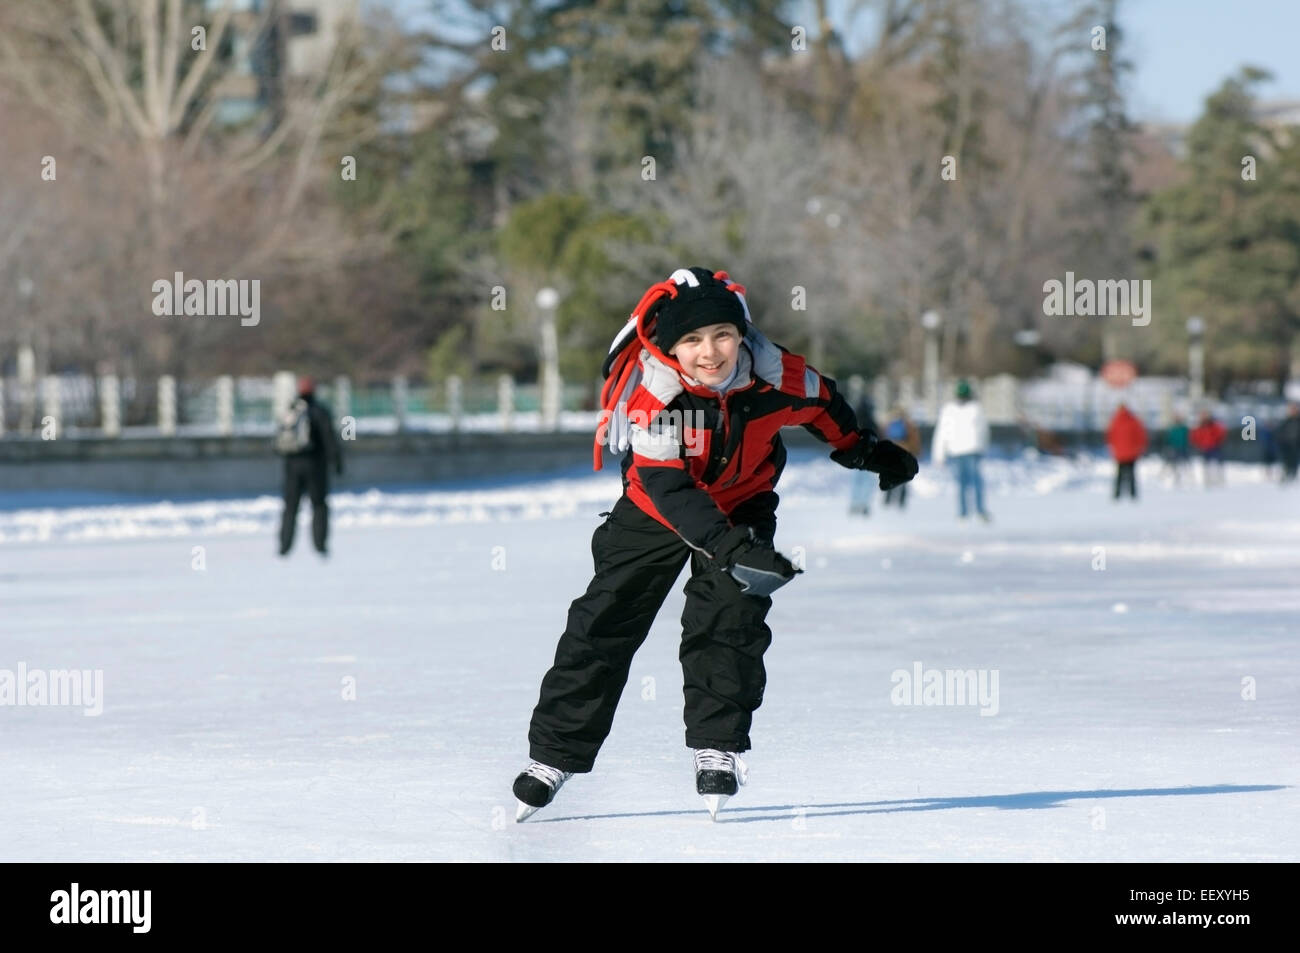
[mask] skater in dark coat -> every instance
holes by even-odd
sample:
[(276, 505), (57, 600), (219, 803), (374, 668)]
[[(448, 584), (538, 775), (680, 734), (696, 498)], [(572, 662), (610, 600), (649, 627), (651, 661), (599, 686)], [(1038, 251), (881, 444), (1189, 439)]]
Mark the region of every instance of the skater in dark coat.
[(1183, 417), (1178, 416), (1164, 434), (1163, 461), (1162, 475), (1167, 472), (1171, 475), (1175, 484), (1180, 484), (1183, 472), (1186, 467), (1190, 451), (1190, 431)]
[(684, 268), (649, 289), (612, 345), (605, 367), (604, 410), (596, 441), (595, 466), (600, 469), (602, 445), (622, 453), (623, 493), (591, 540), (595, 574), (585, 593), (571, 604), (551, 669), (545, 674), (528, 733), (532, 762), (515, 781), (519, 821), (550, 802), (559, 786), (575, 773), (589, 772), (610, 728), (634, 656), (686, 562), (691, 564), (679, 657), (683, 668), (685, 741), (694, 750), (697, 788), (713, 813), (745, 777), (739, 754), (749, 749), (752, 715), (762, 701), (766, 679), (762, 658), (772, 638), (765, 621), (773, 592), (800, 572), (774, 548), (778, 482), (787, 456), (778, 432), (783, 426), (800, 425), (834, 448), (831, 458), (845, 467), (879, 472), (882, 489), (910, 480), (918, 468), (913, 456), (861, 427), (833, 381), (764, 337), (752, 324), (742, 288), (722, 272)]
[(327, 556), (329, 474), (332, 469), (340, 477), (344, 471), (340, 442), (333, 431), (333, 416), (329, 407), (315, 399), (313, 379), (304, 376), (298, 383), (298, 398), (287, 413), (277, 440), (277, 449), (285, 456), (283, 486), (284, 505), (279, 538), (279, 554), (285, 557), (290, 551), (294, 541), (299, 503), (305, 492), (312, 504), (312, 533), (315, 550)]
[(1282, 483), (1295, 482), (1300, 464), (1300, 405), (1291, 402), (1287, 408), (1287, 415), (1275, 426), (1274, 437), (1282, 464)]

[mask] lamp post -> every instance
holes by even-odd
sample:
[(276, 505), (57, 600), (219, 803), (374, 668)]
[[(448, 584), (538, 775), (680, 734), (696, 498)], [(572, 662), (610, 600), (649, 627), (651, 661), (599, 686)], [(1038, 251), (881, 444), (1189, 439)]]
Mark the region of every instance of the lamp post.
[(541, 315), (541, 393), (540, 397), (541, 427), (542, 431), (554, 431), (558, 429), (560, 402), (560, 386), (556, 310), (561, 297), (554, 288), (544, 287), (538, 291), (535, 300)]
[[(1041, 332), (1035, 328), (1027, 328), (1015, 332), (1013, 336), (1014, 343), (1022, 348), (1032, 356), (1034, 365), (1030, 373), (1037, 373), (1040, 366), (1042, 353), (1039, 348), (1042, 338)], [(1014, 402), (1015, 408), (1015, 415), (1018, 419), (1022, 419), (1019, 394), (1019, 384), (1016, 384), (1017, 394)]]
[(1205, 324), (1202, 318), (1197, 315), (1187, 318), (1186, 327), (1189, 339), (1188, 373), (1189, 379), (1189, 397), (1194, 409), (1196, 404), (1202, 399), (1204, 391), (1204, 346), (1203, 339)]
[(35, 353), (32, 344), (35, 329), (32, 308), (32, 301), (35, 289), (34, 282), (26, 276), (20, 276), (17, 282), (17, 291), (23, 303), (23, 311), (27, 329), (24, 341), (19, 348), (17, 366), (19, 382), (19, 433), (29, 433), (34, 429), (36, 402), (36, 368)]
[(923, 373), (923, 382), (926, 404), (931, 423), (937, 421), (939, 397), (939, 352), (938, 331), (942, 323), (940, 313), (934, 310), (928, 310), (921, 317), (921, 323), (926, 332)]
[[(820, 261), (833, 261), (832, 251), (841, 240), (837, 232), (846, 219), (838, 209), (843, 206), (836, 200), (815, 194), (806, 201), (805, 233), (812, 248)], [(829, 335), (823, 308), (815, 306), (806, 311), (806, 324), (809, 335), (809, 345), (806, 354), (810, 363), (818, 368), (825, 364), (829, 341)], [(806, 300), (804, 306), (809, 307)]]

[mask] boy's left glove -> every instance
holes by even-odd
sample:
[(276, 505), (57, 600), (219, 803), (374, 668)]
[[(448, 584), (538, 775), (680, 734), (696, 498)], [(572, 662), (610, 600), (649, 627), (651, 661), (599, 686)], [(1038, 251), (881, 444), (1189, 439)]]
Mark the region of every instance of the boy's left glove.
[(878, 439), (874, 433), (862, 431), (858, 443), (846, 449), (832, 452), (830, 459), (848, 468), (869, 470), (880, 474), (879, 487), (886, 491), (911, 480), (917, 473), (919, 468), (916, 458), (902, 447), (890, 441)]
[(714, 554), (715, 562), (738, 583), (743, 593), (755, 596), (767, 596), (790, 581), (802, 571), (763, 540), (757, 537), (752, 527), (745, 525), (738, 525), (729, 530), (717, 543)]

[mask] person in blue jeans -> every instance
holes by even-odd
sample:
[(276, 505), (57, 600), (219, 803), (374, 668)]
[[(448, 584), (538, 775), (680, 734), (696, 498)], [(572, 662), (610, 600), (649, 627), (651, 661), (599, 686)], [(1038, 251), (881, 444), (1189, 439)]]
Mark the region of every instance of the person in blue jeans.
[(862, 476), (862, 472), (852, 474), (851, 496), (849, 511), (851, 515), (870, 515), (870, 503), (875, 491), (875, 485), (873, 481)]
[(966, 518), (969, 514), (967, 503), (968, 493), (973, 493), (975, 511), (986, 521), (990, 518), (984, 507), (983, 498), (983, 482), (980, 467), (981, 453), (956, 455), (951, 461), (958, 481), (959, 493), (959, 518)]
[(964, 519), (969, 516), (968, 493), (973, 493), (975, 512), (987, 523), (991, 518), (984, 505), (982, 476), (980, 470), (980, 461), (989, 444), (989, 425), (968, 381), (960, 380), (955, 389), (955, 400), (947, 403), (940, 413), (932, 441), (932, 461), (937, 464), (948, 462), (951, 466), (958, 484), (959, 498), (959, 517)]
[[(851, 515), (870, 515), (870, 504), (876, 490), (876, 481), (869, 472), (857, 470), (852, 476), (852, 484), (849, 511)], [(862, 429), (877, 432), (874, 403), (864, 392), (854, 404), (855, 415)]]

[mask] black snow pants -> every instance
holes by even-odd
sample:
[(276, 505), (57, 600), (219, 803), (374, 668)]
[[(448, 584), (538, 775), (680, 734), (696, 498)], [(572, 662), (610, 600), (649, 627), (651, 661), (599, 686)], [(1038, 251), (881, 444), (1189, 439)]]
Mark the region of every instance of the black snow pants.
[[(550, 766), (574, 773), (589, 772), (612, 726), (615, 710), (628, 677), (631, 661), (688, 558), (692, 574), (686, 585), (679, 658), (683, 669), (685, 738), (687, 747), (741, 752), (749, 749), (752, 714), (761, 705), (766, 679), (762, 658), (772, 639), (765, 618), (773, 602), (770, 597), (745, 596), (735, 581), (686, 544), (681, 537), (639, 509), (628, 497), (622, 496), (591, 540), (595, 574), (585, 594), (570, 604), (566, 629), (560, 639), (552, 668), (545, 674), (529, 731), (530, 757)], [(773, 540), (777, 495), (770, 491), (742, 503), (729, 515), (732, 523), (753, 525), (758, 535)]]
[(1118, 462), (1113, 495), (1113, 499), (1119, 499), (1123, 493), (1126, 486), (1130, 497), (1136, 498), (1135, 461), (1128, 462)]
[(328, 490), (328, 472), (325, 458), (321, 455), (301, 454), (286, 457), (284, 476), (284, 507), (280, 532), (280, 552), (285, 555), (291, 550), (294, 541), (299, 503), (304, 492), (308, 494), (312, 507), (312, 535), (316, 551), (326, 552), (328, 531), (328, 508), (326, 499)]

